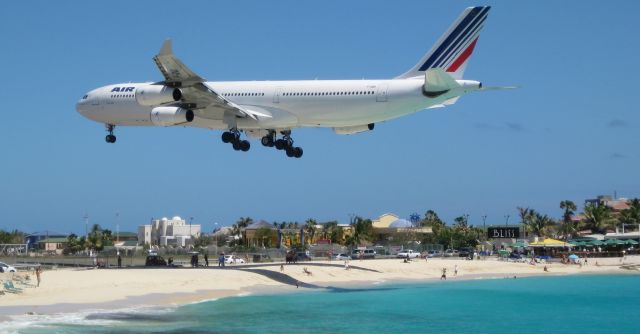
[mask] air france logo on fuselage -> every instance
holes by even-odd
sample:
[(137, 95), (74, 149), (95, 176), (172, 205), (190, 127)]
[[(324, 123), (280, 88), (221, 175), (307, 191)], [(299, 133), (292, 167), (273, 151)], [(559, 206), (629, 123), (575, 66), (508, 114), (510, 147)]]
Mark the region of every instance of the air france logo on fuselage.
[(119, 93), (128, 92), (133, 92), (135, 88), (136, 87), (115, 87), (110, 91), (113, 92), (121, 92)]

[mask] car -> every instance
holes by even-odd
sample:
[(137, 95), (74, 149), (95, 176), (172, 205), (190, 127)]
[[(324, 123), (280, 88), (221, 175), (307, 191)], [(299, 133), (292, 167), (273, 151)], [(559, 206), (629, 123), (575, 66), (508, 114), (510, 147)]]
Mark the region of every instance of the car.
[(348, 255), (344, 253), (340, 253), (338, 254), (334, 254), (333, 258), (336, 260), (350, 260), (352, 259), (351, 256)]
[(397, 255), (398, 258), (416, 258), (420, 257), (420, 253), (412, 250), (406, 250), (399, 252)]
[(362, 250), (354, 249), (352, 252), (352, 258), (357, 259), (371, 259), (375, 258), (376, 254), (377, 254), (375, 250), (369, 249)]
[(447, 257), (457, 257), (459, 254), (460, 253), (456, 250), (452, 249), (448, 249), (444, 252), (444, 256)]
[(225, 255), (225, 264), (243, 264), (247, 262), (243, 259), (235, 255)]
[(428, 252), (428, 257), (441, 257), (443, 256), (443, 252), (435, 250), (431, 250), (429, 251)]
[(2, 262), (0, 262), (0, 272), (17, 272), (17, 269), (14, 267)]
[(148, 255), (145, 262), (145, 266), (167, 266), (167, 262), (161, 256), (155, 255)]
[(459, 257), (467, 257), (467, 258), (472, 256), (474, 252), (474, 249), (471, 247), (462, 247), (459, 253)]

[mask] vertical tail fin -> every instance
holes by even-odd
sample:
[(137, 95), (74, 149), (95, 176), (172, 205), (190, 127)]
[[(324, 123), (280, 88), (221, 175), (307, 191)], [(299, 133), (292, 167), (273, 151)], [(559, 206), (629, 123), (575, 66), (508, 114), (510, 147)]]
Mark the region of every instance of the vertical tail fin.
[(467, 7), (444, 34), (440, 38), (436, 44), (426, 53), (418, 63), (405, 73), (397, 77), (398, 79), (422, 76), (427, 69), (434, 68), (442, 68), (447, 72), (455, 79), (462, 79), (465, 70), (469, 59), (473, 51), (482, 28), (490, 10), (491, 6)]

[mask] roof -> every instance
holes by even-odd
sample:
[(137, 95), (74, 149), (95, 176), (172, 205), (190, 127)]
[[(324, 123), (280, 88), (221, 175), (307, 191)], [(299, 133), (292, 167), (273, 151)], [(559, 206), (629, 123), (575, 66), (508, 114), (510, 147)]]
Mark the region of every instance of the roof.
[(125, 247), (130, 247), (137, 246), (137, 241), (133, 240), (128, 240), (121, 243), (123, 244), (119, 245)]
[(413, 227), (413, 223), (407, 220), (403, 219), (396, 219), (396, 220), (389, 224), (389, 228), (406, 228)]
[(255, 230), (263, 228), (267, 228), (271, 229), (275, 227), (271, 224), (263, 220), (261, 220), (259, 221), (254, 223), (250, 225), (245, 228), (247, 230)]
[(610, 203), (609, 206), (610, 207), (615, 210), (622, 210), (629, 209), (630, 207), (628, 203), (623, 201), (614, 201)]
[(53, 237), (65, 237), (69, 235), (68, 233), (61, 233), (57, 231), (38, 231), (40, 232), (35, 232), (26, 236), (27, 237), (41, 237), (39, 236), (46, 237), (48, 236)]
[(38, 241), (38, 243), (64, 243), (68, 242), (68, 240), (65, 236), (65, 238), (59, 237), (52, 237), (54, 238), (49, 238)]

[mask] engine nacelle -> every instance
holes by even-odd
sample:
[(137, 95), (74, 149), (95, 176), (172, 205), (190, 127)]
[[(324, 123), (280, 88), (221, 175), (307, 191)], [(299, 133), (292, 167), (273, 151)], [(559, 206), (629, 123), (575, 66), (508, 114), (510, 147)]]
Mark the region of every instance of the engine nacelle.
[(347, 135), (354, 134), (362, 132), (370, 131), (374, 129), (375, 125), (374, 123), (370, 123), (370, 124), (355, 126), (344, 127), (334, 128), (334, 132), (337, 134), (343, 135)]
[(157, 126), (171, 126), (189, 122), (192, 122), (194, 118), (194, 114), (192, 110), (182, 108), (178, 107), (157, 107), (152, 109), (150, 117), (153, 124)]
[(146, 106), (153, 106), (171, 102), (178, 101), (182, 98), (182, 94), (180, 90), (176, 88), (173, 88), (162, 85), (145, 85), (137, 87), (135, 97), (137, 102), (141, 105)]

